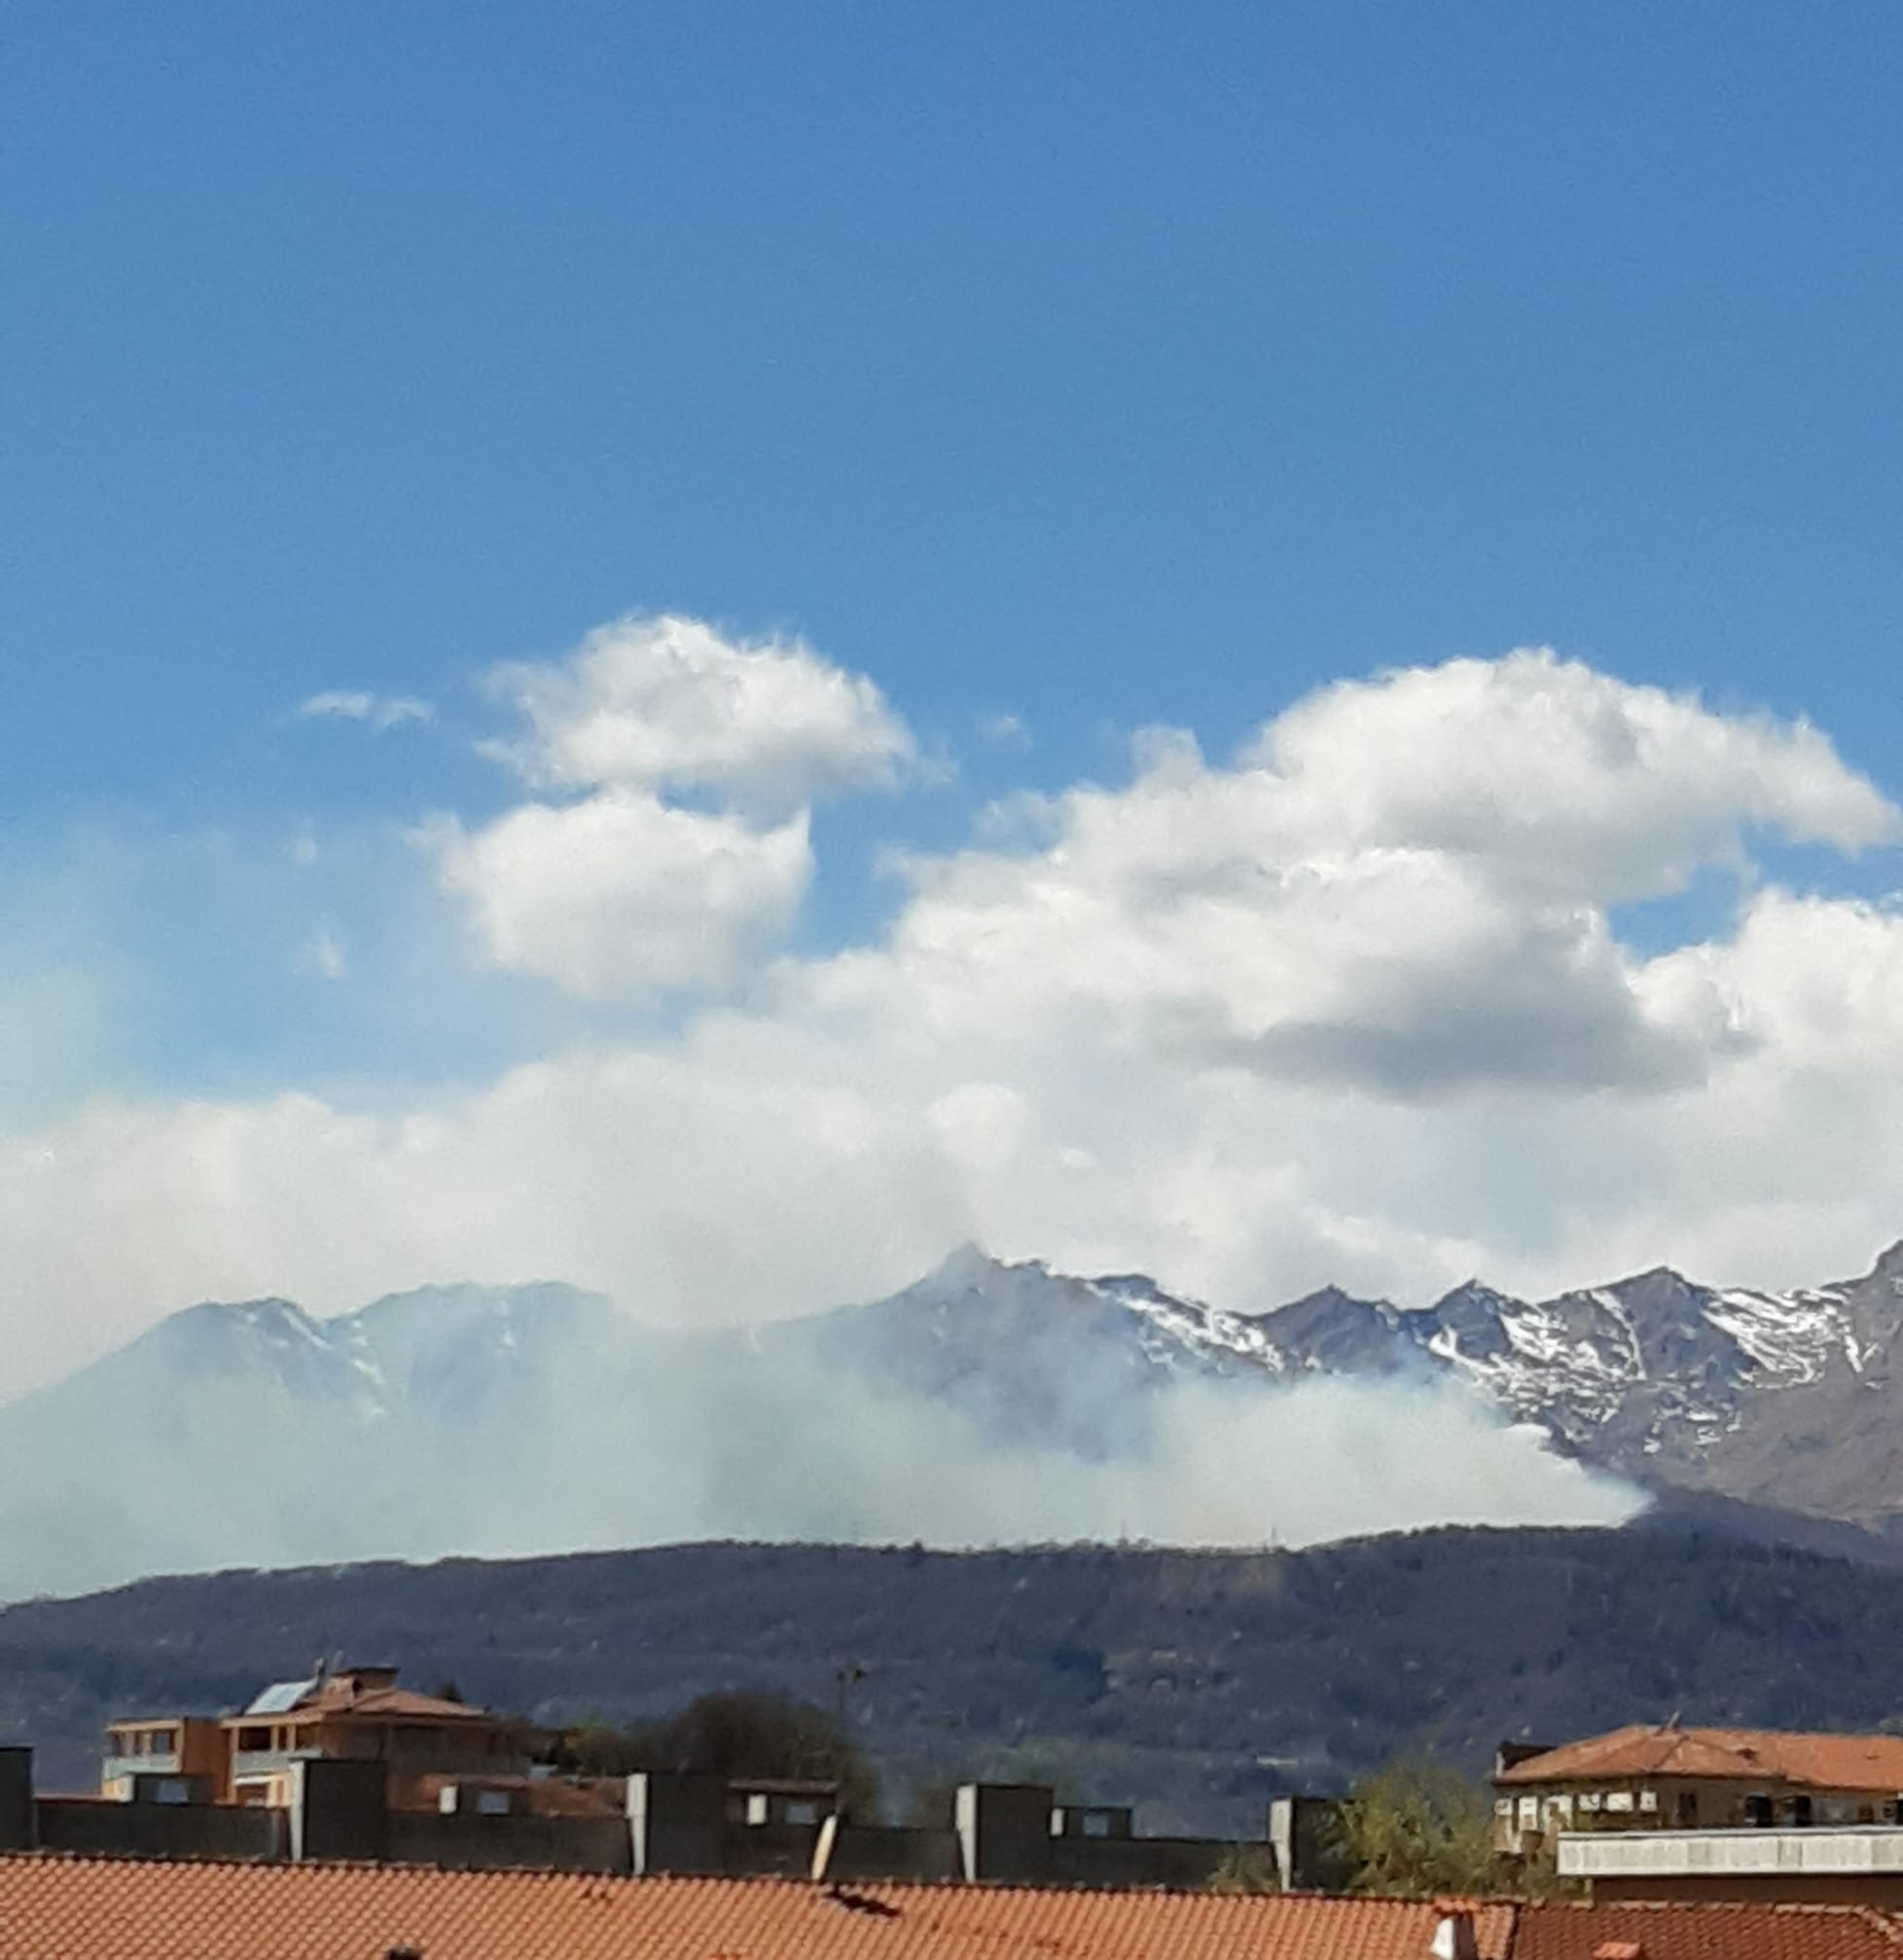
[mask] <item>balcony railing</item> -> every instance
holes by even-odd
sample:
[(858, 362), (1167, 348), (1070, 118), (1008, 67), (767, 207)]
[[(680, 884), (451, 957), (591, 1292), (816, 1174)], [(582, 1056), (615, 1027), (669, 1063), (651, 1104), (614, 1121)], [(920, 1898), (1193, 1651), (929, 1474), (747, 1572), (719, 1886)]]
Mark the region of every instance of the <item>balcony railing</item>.
[(102, 1759), (101, 1771), (102, 1783), (142, 1774), (166, 1776), (181, 1774), (181, 1760), (176, 1752), (162, 1754), (123, 1755), (109, 1754)]
[(313, 1758), (322, 1753), (314, 1747), (279, 1750), (234, 1750), (232, 1757), (232, 1773), (234, 1779), (260, 1776), (283, 1772), (295, 1762)]

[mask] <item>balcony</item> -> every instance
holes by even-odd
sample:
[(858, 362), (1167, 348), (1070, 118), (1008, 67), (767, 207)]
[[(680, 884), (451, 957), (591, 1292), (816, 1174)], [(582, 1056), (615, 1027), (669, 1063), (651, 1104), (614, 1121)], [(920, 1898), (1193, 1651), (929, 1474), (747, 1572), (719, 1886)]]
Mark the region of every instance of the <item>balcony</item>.
[(323, 1753), (315, 1747), (291, 1749), (234, 1750), (231, 1760), (233, 1781), (255, 1778), (283, 1773), (295, 1762), (313, 1759)]
[(175, 1750), (169, 1753), (125, 1754), (106, 1754), (101, 1761), (101, 1788), (139, 1775), (174, 1776), (182, 1773), (181, 1758)]

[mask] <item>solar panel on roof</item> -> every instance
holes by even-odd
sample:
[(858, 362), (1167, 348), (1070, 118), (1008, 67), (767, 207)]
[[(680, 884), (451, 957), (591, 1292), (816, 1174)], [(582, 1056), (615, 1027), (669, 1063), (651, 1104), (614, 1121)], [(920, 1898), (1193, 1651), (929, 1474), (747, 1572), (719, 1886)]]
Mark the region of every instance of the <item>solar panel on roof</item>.
[(306, 1680), (272, 1684), (263, 1691), (244, 1711), (248, 1715), (270, 1715), (290, 1712), (318, 1688), (318, 1679), (312, 1678)]

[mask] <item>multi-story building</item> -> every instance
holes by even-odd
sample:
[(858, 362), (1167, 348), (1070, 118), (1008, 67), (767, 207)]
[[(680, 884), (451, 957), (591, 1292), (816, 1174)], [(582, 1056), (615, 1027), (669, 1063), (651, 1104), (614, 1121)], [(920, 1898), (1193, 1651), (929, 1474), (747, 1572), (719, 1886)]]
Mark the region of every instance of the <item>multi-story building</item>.
[(1673, 1724), (1636, 1726), (1536, 1753), (1503, 1752), (1495, 1775), (1494, 1847), (1506, 1858), (1525, 1861), (1544, 1856), (1560, 1833), (1755, 1829), (1879, 1824), (1903, 1819), (1903, 1737), (1688, 1728)]
[(291, 1765), (302, 1759), (336, 1758), (381, 1761), (388, 1766), (390, 1789), (399, 1796), (411, 1779), (449, 1776), (523, 1776), (555, 1738), (523, 1719), (399, 1688), (397, 1668), (358, 1666), (318, 1673), (309, 1679), (270, 1685), (242, 1713), (223, 1719), (221, 1727), (227, 1738), (231, 1801), (282, 1807), (290, 1801)]
[(101, 1772), (101, 1795), (122, 1800), (169, 1793), (154, 1781), (178, 1785), (179, 1800), (285, 1807), (291, 1802), (293, 1764), (309, 1759), (343, 1758), (383, 1762), (394, 1800), (430, 1778), (523, 1778), (556, 1738), (523, 1719), (400, 1688), (395, 1667), (341, 1667), (266, 1688), (241, 1713), (222, 1718), (176, 1715), (116, 1721), (110, 1726)]
[(230, 1800), (229, 1750), (221, 1725), (216, 1718), (166, 1716), (115, 1722), (109, 1728), (101, 1771), (101, 1795), (127, 1801), (136, 1794), (141, 1776), (185, 1785), (193, 1796), (215, 1802)]

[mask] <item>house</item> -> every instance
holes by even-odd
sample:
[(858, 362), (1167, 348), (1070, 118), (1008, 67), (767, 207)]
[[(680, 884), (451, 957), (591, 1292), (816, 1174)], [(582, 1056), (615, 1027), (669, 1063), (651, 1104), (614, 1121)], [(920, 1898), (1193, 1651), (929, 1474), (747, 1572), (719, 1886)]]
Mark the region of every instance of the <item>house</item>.
[(307, 1679), (270, 1685), (242, 1711), (218, 1723), (225, 1740), (225, 1785), (230, 1802), (284, 1807), (291, 1801), (291, 1767), (298, 1761), (321, 1758), (375, 1760), (388, 1764), (393, 1801), (402, 1802), (405, 1781), (429, 1776), (524, 1776), (555, 1738), (524, 1720), (398, 1687), (398, 1668), (357, 1666), (319, 1671)]
[(1811, 1733), (1684, 1727), (1674, 1723), (1633, 1727), (1521, 1757), (1502, 1756), (1494, 1776), (1494, 1847), (1506, 1858), (1523, 1861), (1548, 1856), (1560, 1832), (1673, 1831), (1879, 1824), (1903, 1818), (1903, 1736)]
[(291, 1769), (297, 1762), (318, 1758), (376, 1760), (388, 1765), (391, 1802), (434, 1801), (435, 1778), (522, 1780), (550, 1752), (557, 1737), (521, 1718), (401, 1688), (395, 1666), (317, 1668), (307, 1679), (269, 1685), (237, 1715), (220, 1716), (175, 1714), (117, 1719), (108, 1728), (100, 1771), (99, 1793), (107, 1799), (233, 1803), (283, 1808), (290, 1802)]
[[(229, 1750), (220, 1723), (215, 1718), (162, 1716), (117, 1721), (108, 1729), (100, 1778), (101, 1795), (120, 1800), (130, 1800), (141, 1788), (139, 1778), (157, 1779), (161, 1785), (175, 1785), (201, 1800), (220, 1802), (230, 1800)], [(162, 1788), (152, 1793), (164, 1800), (180, 1800), (181, 1792)]]

